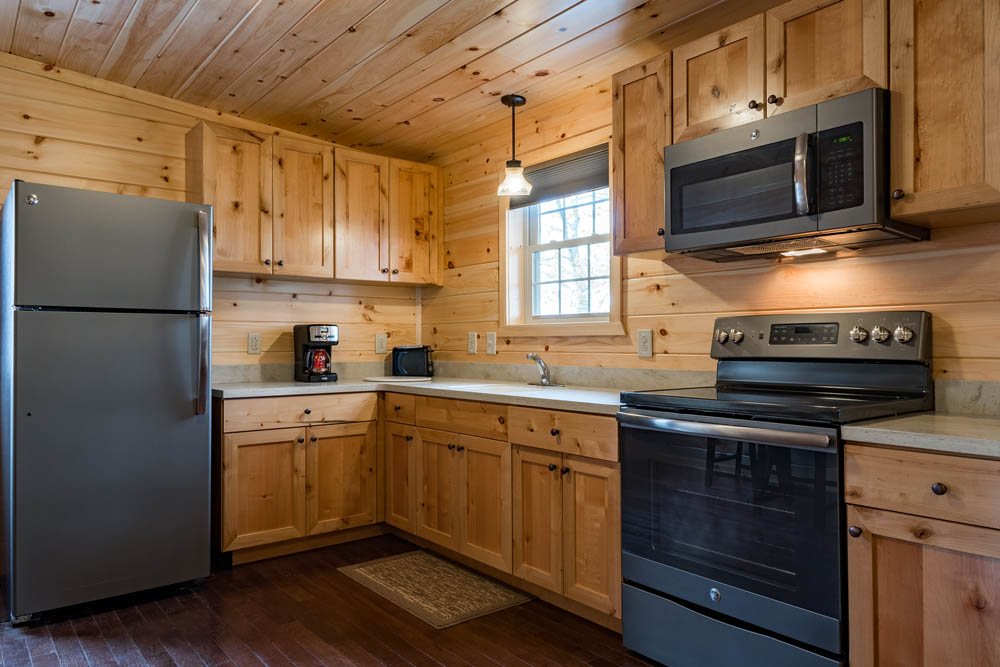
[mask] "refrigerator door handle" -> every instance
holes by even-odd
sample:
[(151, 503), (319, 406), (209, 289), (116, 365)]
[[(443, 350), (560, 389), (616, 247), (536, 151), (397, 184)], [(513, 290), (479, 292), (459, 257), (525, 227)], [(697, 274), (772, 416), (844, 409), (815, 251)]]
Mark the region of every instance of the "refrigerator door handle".
[(198, 314), (199, 326), (198, 363), (197, 396), (195, 403), (195, 415), (201, 415), (206, 413), (208, 407), (209, 361), (211, 341), (211, 316), (207, 314)]
[(206, 312), (211, 311), (212, 265), (212, 249), (211, 245), (212, 227), (212, 217), (210, 212), (205, 210), (198, 210), (199, 248), (199, 277), (200, 281), (199, 294), (199, 310)]

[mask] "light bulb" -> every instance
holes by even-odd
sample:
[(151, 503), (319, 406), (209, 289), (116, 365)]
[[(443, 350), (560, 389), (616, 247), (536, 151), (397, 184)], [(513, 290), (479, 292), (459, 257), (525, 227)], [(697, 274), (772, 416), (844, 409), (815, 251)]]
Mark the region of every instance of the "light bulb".
[(500, 196), (508, 196), (529, 195), (532, 189), (532, 185), (525, 179), (520, 161), (512, 160), (507, 162), (505, 178), (499, 187), (497, 193)]
[(820, 254), (828, 252), (824, 249), (818, 248), (810, 248), (812, 249), (807, 249), (787, 251), (780, 253), (784, 256), (791, 257), (815, 254)]

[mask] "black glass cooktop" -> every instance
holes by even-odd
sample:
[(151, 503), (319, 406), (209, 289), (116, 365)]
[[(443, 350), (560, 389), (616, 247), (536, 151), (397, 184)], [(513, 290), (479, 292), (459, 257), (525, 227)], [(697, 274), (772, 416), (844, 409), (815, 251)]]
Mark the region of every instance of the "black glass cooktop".
[(812, 421), (838, 424), (923, 410), (932, 409), (934, 399), (924, 396), (851, 392), (821, 392), (783, 391), (742, 387), (715, 386), (628, 392), (622, 392), (622, 404), (640, 408), (711, 414), (730, 416)]

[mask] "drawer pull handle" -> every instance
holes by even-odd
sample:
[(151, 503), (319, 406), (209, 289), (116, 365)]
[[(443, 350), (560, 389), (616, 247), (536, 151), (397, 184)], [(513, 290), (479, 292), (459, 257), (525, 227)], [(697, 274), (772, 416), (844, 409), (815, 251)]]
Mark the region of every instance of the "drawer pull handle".
[(552, 428), (549, 433), (554, 437), (558, 437), (560, 433), (560, 430), (556, 428)]
[(401, 406), (399, 405), (395, 405), (393, 408), (393, 410), (397, 412), (401, 410)]
[(550, 471), (554, 471), (556, 470), (558, 466), (555, 464), (548, 464), (548, 470)]
[(570, 472), (570, 468), (566, 467), (562, 467), (560, 471), (561, 475), (565, 475), (569, 473)]
[(304, 437), (298, 437), (297, 440), (298, 443), (304, 443), (305, 440)]
[(863, 531), (860, 527), (856, 526), (850, 526), (848, 530), (851, 537), (857, 538), (861, 536)]
[(457, 451), (460, 452), (464, 451), (465, 447), (461, 445), (460, 444), (457, 448)]
[(448, 444), (447, 447), (448, 450), (454, 450), (456, 446), (453, 444)]
[(315, 435), (314, 435), (310, 437), (311, 442), (316, 442), (318, 441), (318, 437)]
[(304, 414), (309, 415), (313, 412), (311, 410), (310, 408), (306, 408), (304, 411)]
[(406, 441), (411, 441), (413, 440), (413, 436), (411, 435), (406, 435), (405, 438)]
[(504, 417), (500, 416), (498, 419), (499, 424), (504, 424), (505, 422), (505, 421)]
[(947, 494), (948, 489), (947, 484), (936, 482), (931, 485), (931, 489), (934, 494), (939, 496)]

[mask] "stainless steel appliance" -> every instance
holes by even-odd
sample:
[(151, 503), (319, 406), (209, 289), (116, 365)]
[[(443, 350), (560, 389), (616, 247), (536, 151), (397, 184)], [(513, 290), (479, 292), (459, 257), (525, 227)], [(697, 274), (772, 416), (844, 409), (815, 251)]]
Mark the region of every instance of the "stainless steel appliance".
[(836, 251), (894, 242), (927, 239), (929, 230), (888, 219), (888, 197), (903, 194), (887, 192), (888, 174), (887, 90), (870, 89), (664, 148), (666, 216), (665, 249), (719, 262), (795, 253)]
[(5, 613), (17, 621), (59, 607), (200, 578), (209, 574), (211, 301), (212, 275), (212, 207), (14, 181), (4, 204), (0, 229), (0, 422)]
[(395, 346), (392, 351), (392, 375), (398, 376), (431, 377), (433, 373), (433, 362), (431, 358), (432, 350), (429, 346), (418, 345), (416, 346)]
[(294, 376), (296, 381), (307, 382), (336, 382), (338, 378), (337, 374), (332, 371), (332, 347), (339, 344), (339, 326), (334, 324), (301, 324), (293, 326), (293, 336), (295, 360), (295, 369)]
[(931, 325), (928, 313), (911, 311), (764, 315), (716, 319), (711, 354), (718, 360), (716, 386), (623, 393), (619, 415), (622, 488), (623, 633), (625, 646), (673, 667), (796, 665), (800, 667), (846, 665), (845, 538), (840, 425), (847, 422), (934, 408), (930, 358)]

